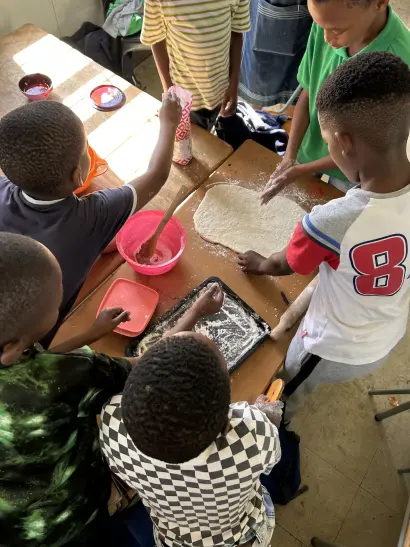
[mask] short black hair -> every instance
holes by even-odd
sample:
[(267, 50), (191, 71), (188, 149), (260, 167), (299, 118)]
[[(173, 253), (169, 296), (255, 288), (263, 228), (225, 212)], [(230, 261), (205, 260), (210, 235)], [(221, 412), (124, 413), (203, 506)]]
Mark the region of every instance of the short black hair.
[(147, 456), (169, 463), (182, 463), (196, 457), (208, 447), (222, 431), (227, 422), (230, 400), (230, 378), (221, 356), (203, 340), (194, 335), (184, 334), (163, 339), (148, 349), (131, 372), (126, 382), (122, 398), (122, 414), (126, 429), (137, 448)]
[(33, 330), (33, 325), (37, 324), (47, 301), (46, 293), (49, 288), (49, 281), (51, 277), (56, 275), (56, 262), (50, 251), (40, 243), (26, 236), (10, 233), (0, 232), (0, 347), (6, 343), (16, 339), (29, 330)]
[(75, 168), (79, 165), (81, 156), (84, 152), (86, 141), (83, 124), (76, 114), (68, 107), (60, 103), (52, 101), (40, 101), (27, 104), (12, 111), (3, 117), (0, 121), (0, 167), (11, 181), (28, 193), (37, 196), (45, 196), (50, 197), (57, 194), (62, 185), (66, 183), (72, 175)]
[(374, 148), (383, 151), (400, 146), (407, 142), (410, 126), (410, 70), (407, 64), (396, 55), (386, 52), (371, 52), (357, 55), (343, 63), (326, 79), (318, 93), (316, 101), (320, 122), (333, 129), (344, 128), (352, 131)]

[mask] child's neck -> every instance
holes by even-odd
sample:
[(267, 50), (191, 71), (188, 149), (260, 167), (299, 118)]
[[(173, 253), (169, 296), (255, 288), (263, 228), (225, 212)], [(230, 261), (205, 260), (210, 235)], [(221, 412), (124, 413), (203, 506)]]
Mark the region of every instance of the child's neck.
[(358, 42), (349, 46), (347, 52), (350, 57), (358, 53), (377, 38), (382, 31), (385, 27), (387, 23), (388, 17), (388, 10), (383, 11), (378, 14), (373, 23), (366, 33), (366, 35)]
[(376, 193), (392, 193), (400, 190), (410, 184), (410, 163), (407, 157), (406, 148), (373, 158), (370, 162), (359, 171), (359, 175), (360, 185), (363, 190), (370, 191)]

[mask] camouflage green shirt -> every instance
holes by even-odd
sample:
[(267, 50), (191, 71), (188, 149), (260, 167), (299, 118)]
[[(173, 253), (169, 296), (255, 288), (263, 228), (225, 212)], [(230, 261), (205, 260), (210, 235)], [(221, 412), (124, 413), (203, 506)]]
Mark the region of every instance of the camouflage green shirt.
[(88, 350), (67, 354), (54, 354), (33, 348), (27, 352), (14, 366), (0, 369), (0, 545), (10, 547), (57, 547), (70, 544), (77, 545), (86, 525), (106, 514), (106, 505), (110, 491), (110, 478), (99, 448), (96, 418), (106, 400), (122, 390), (130, 369), (129, 361), (114, 359)]

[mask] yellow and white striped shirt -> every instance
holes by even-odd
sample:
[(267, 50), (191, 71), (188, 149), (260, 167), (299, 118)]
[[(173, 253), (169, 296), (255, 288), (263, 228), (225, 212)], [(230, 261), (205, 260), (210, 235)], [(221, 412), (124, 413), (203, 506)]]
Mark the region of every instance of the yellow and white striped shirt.
[(231, 32), (243, 33), (250, 30), (249, 0), (145, 0), (145, 8), (141, 41), (147, 45), (153, 45), (165, 39), (170, 62), (170, 75), (173, 83), (191, 92), (193, 96), (193, 109), (198, 110), (202, 108), (213, 109), (221, 104), (225, 92), (229, 84), (229, 64)]

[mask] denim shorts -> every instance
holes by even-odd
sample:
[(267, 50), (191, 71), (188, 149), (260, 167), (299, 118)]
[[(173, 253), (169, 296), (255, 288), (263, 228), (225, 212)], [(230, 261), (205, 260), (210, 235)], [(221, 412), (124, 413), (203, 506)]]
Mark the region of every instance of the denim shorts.
[(269, 547), (275, 526), (275, 514), (273, 502), (267, 490), (262, 485), (263, 491), (263, 496), (265, 508), (265, 518), (263, 524), (256, 530), (252, 530), (243, 537), (238, 544), (238, 546), (244, 545), (246, 543), (253, 547)]

